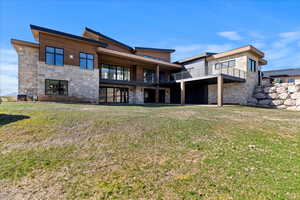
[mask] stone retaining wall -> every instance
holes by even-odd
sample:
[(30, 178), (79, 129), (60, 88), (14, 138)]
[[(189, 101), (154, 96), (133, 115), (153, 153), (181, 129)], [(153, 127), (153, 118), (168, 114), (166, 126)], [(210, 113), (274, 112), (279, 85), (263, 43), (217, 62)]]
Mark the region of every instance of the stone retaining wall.
[(293, 110), (300, 110), (300, 84), (290, 83), (277, 83), (273, 85), (259, 86), (258, 85), (255, 89), (252, 97), (248, 99), (248, 105), (254, 106), (265, 107)]

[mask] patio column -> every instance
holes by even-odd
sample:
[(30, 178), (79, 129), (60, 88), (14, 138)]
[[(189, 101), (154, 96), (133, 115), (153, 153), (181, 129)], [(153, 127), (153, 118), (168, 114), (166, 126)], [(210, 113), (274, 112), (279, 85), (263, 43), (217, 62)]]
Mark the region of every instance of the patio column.
[(224, 88), (223, 84), (224, 86), (223, 76), (221, 75), (220, 74), (217, 78), (217, 102), (218, 107), (222, 107), (223, 105), (223, 96)]
[(180, 82), (181, 96), (181, 104), (184, 105), (185, 103), (185, 83), (182, 79)]
[(155, 102), (158, 103), (159, 103), (159, 70), (160, 68), (158, 64), (156, 67), (156, 85), (155, 98)]

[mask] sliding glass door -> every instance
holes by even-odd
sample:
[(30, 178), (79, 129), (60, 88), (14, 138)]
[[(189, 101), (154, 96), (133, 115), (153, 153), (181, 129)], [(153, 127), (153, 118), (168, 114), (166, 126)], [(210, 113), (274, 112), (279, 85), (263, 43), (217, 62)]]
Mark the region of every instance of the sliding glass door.
[(102, 103), (128, 103), (129, 101), (129, 89), (127, 88), (109, 87), (100, 87), (99, 96), (99, 102)]

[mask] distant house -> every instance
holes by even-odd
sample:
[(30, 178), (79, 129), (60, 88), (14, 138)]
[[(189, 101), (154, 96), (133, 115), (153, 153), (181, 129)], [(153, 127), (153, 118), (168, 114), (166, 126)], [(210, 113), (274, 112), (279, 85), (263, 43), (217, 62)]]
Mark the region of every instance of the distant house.
[(285, 69), (277, 70), (263, 71), (263, 78), (264, 82), (275, 83), (300, 83), (300, 68), (294, 68), (292, 69)]
[(247, 99), (251, 96), (256, 85), (261, 83), (261, 66), (267, 64), (263, 52), (250, 45), (219, 53), (204, 53), (172, 63), (171, 54), (176, 50), (168, 49), (141, 47), (132, 47), (86, 27), (81, 36), (42, 27), (30, 25), (36, 43), (12, 39), (12, 43), (19, 56), (18, 76), (19, 80), (18, 97), (43, 101), (79, 101), (106, 104), (114, 103), (135, 104), (153, 103), (214, 104), (222, 105), (223, 101), (227, 104), (247, 104)]

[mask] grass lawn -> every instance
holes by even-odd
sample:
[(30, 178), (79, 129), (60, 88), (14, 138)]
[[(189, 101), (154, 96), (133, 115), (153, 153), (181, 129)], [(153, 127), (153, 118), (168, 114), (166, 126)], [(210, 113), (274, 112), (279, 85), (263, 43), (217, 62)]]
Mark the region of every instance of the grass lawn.
[(1, 103), (0, 110), (0, 199), (218, 199), (222, 200), (231, 199), (300, 199), (300, 112), (233, 106), (223, 108), (192, 106), (111, 106), (53, 103)]

